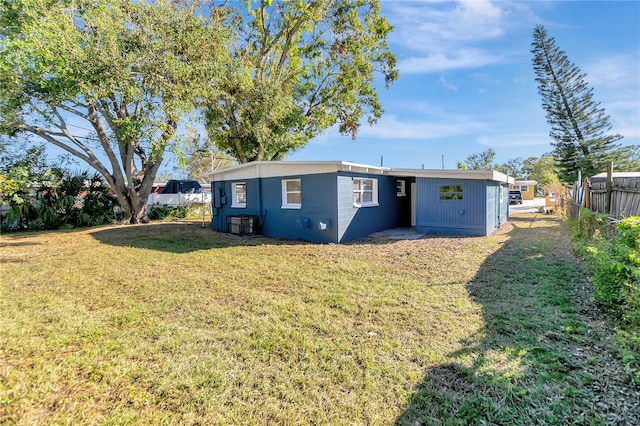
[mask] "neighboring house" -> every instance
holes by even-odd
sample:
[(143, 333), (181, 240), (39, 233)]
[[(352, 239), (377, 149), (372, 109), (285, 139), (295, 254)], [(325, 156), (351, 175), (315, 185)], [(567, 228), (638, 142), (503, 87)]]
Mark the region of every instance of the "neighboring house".
[(508, 186), (510, 190), (521, 190), (523, 200), (533, 200), (535, 195), (535, 186), (537, 185), (537, 181), (531, 180), (516, 180)]
[(257, 232), (267, 236), (297, 239), (318, 242), (343, 242), (363, 238), (375, 232), (400, 227), (414, 226), (421, 233), (476, 235), (489, 235), (508, 220), (508, 183), (513, 180), (502, 173), (490, 171), (396, 169), (343, 162), (253, 162), (212, 173), (212, 228), (220, 232), (249, 233)]

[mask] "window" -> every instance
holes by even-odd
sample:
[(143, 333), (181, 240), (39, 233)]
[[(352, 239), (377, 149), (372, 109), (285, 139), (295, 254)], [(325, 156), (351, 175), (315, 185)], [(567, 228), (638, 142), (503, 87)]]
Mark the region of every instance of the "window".
[(397, 197), (402, 197), (406, 196), (406, 182), (403, 180), (398, 180), (396, 181), (397, 193)]
[(246, 208), (246, 182), (238, 182), (236, 183), (232, 183), (232, 202), (231, 207), (236, 208)]
[(301, 179), (290, 179), (288, 180), (282, 180), (282, 208), (289, 209), (301, 209)]
[(520, 186), (521, 193), (522, 192), (528, 192), (528, 185), (524, 185)]
[(446, 185), (444, 186), (440, 186), (439, 191), (439, 196), (440, 200), (463, 200), (463, 185)]
[(355, 207), (365, 207), (378, 206), (378, 190), (377, 179), (353, 178), (353, 203)]

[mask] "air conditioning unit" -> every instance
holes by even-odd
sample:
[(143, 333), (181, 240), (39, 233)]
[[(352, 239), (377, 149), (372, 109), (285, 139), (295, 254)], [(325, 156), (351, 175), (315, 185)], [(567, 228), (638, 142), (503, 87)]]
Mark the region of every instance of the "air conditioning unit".
[(232, 234), (239, 235), (253, 235), (255, 232), (255, 216), (245, 215), (241, 215), (237, 216), (229, 216), (227, 223), (227, 232)]

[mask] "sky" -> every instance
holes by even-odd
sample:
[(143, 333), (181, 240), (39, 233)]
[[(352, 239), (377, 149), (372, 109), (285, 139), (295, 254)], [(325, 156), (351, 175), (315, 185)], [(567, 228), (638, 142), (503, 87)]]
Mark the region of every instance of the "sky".
[[(364, 121), (355, 140), (341, 134), (333, 127), (284, 160), (294, 161), (344, 161), (397, 168), (453, 169), (470, 155), (492, 149), (496, 152), (495, 163), (501, 164), (516, 158), (539, 157), (552, 151), (548, 125), (538, 92), (532, 62), (531, 44), (535, 25), (543, 25), (556, 44), (584, 74), (595, 99), (610, 117), (611, 133), (623, 135), (620, 145), (640, 145), (640, 0), (618, 1), (438, 1), (381, 0), (382, 13), (394, 28), (388, 39), (390, 50), (396, 55), (399, 78), (386, 90), (382, 81), (376, 86), (385, 113), (375, 125), (370, 126)], [(160, 173), (177, 175), (174, 162), (168, 154)], [(84, 124), (75, 127), (78, 134), (89, 131)]]
[(556, 44), (581, 71), (587, 74), (586, 80), (593, 90), (594, 98), (610, 117), (611, 132), (622, 135), (621, 145), (640, 145), (640, 1), (469, 1), (465, 2), (382, 0), (382, 13), (394, 28), (387, 41), (398, 62), (399, 78), (388, 90), (380, 83), (378, 91), (385, 113), (375, 126), (362, 125), (355, 141), (331, 129), (284, 159), (303, 161), (344, 161), (398, 168), (451, 169), (470, 155), (492, 148), (496, 153), (495, 162), (502, 163), (514, 158), (538, 157), (552, 150), (549, 129), (538, 92), (532, 62), (531, 44), (535, 25), (543, 25)]

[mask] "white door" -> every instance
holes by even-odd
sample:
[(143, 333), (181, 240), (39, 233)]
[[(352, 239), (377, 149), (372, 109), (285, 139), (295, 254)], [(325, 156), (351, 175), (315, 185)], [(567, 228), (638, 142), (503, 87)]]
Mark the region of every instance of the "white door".
[(410, 199), (411, 207), (410, 205), (411, 212), (411, 226), (414, 227), (416, 226), (416, 183), (414, 182), (412, 183), (411, 184), (410, 192), (411, 200)]

